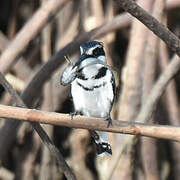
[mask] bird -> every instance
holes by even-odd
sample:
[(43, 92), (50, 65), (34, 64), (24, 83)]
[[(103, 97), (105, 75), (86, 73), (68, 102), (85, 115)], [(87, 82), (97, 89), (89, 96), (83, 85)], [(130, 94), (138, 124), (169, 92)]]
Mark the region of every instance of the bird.
[[(80, 47), (80, 54), (79, 58), (68, 67), (64, 72), (61, 77), (61, 84), (64, 85), (71, 84), (71, 93), (73, 101), (75, 112), (71, 115), (75, 115), (79, 114), (89, 117), (103, 118), (108, 121), (107, 127), (113, 124), (112, 123), (111, 115), (110, 115), (114, 101), (116, 92), (115, 78), (113, 73), (107, 63), (104, 47), (103, 43), (98, 41), (92, 40), (94, 41), (90, 41), (83, 43)], [(105, 155), (112, 155), (112, 151), (111, 146), (109, 142), (109, 137), (107, 132), (94, 131), (90, 131), (93, 138), (95, 142), (98, 155), (102, 157)]]

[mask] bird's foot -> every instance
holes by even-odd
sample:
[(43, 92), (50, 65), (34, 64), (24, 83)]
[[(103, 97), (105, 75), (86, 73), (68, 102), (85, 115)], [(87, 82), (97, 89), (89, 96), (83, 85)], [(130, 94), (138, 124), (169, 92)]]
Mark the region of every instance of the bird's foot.
[(73, 117), (80, 114), (78, 111), (73, 111), (75, 112), (70, 112), (71, 120), (73, 120)]
[(110, 116), (109, 116), (105, 119), (108, 121), (107, 128), (111, 127), (109, 126), (112, 125), (112, 120)]

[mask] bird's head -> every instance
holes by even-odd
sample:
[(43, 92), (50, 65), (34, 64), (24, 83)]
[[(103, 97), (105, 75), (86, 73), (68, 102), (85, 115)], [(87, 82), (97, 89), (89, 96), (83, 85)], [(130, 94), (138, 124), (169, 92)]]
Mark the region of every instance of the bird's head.
[(81, 53), (79, 58), (74, 64), (74, 66), (85, 66), (91, 64), (106, 64), (106, 59), (105, 54), (104, 47), (102, 42), (94, 41), (88, 41), (90, 42), (83, 43), (80, 47), (80, 53)]
[(81, 45), (80, 48), (81, 56), (84, 55), (88, 57), (88, 56), (90, 57), (99, 58), (101, 56), (105, 56), (105, 54), (104, 47), (102, 42), (94, 41), (91, 41), (87, 42)]
[(84, 68), (85, 67), (90, 66), (96, 64), (102, 64), (106, 66), (107, 65), (106, 60), (105, 54), (104, 47), (102, 42), (94, 41), (88, 41), (90, 42), (83, 43), (80, 47), (80, 57), (76, 61), (72, 63), (72, 65), (67, 68), (66, 69), (63, 73), (61, 80), (61, 84), (66, 85), (72, 82), (76, 77), (78, 72)]

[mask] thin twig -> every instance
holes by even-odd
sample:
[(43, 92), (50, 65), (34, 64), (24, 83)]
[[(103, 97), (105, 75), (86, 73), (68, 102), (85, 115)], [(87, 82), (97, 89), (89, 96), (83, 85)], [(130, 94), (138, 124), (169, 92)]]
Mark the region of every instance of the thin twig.
[[(76, 179), (74, 174), (73, 174), (71, 170), (65, 161), (63, 157), (59, 151), (53, 143), (46, 133), (40, 125), (39, 123), (31, 122), (31, 124), (36, 131), (39, 135), (44, 144), (47, 146), (53, 156), (55, 157), (60, 168), (60, 171), (63, 171), (68, 180), (74, 180)], [(26, 107), (27, 107), (20, 97), (12, 87), (6, 80), (2, 74), (0, 72), (0, 82), (3, 86), (12, 96), (14, 100), (17, 104), (17, 105), (25, 108)]]
[(160, 138), (172, 140), (179, 142), (180, 142), (180, 127), (163, 125), (152, 125), (143, 123), (139, 123), (113, 120), (112, 124), (114, 124), (108, 128), (107, 127), (107, 121), (104, 120), (106, 119), (97, 118), (93, 118), (82, 116), (74, 116), (73, 121), (69, 114), (66, 114), (51, 112), (42, 111), (33, 109), (22, 108), (10, 106), (2, 105), (0, 105), (0, 117), (7, 118), (12, 118), (20, 120), (27, 121), (42, 123), (68, 127), (74, 128), (78, 128), (94, 130), (110, 132), (128, 134), (137, 135), (141, 135), (149, 137)]

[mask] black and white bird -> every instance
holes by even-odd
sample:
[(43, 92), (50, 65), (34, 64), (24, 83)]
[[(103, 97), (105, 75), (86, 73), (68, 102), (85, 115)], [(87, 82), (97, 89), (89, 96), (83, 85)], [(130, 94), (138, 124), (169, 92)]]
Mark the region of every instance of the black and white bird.
[[(84, 43), (80, 47), (80, 58), (67, 68), (66, 68), (61, 77), (61, 84), (66, 85), (71, 83), (71, 92), (73, 100), (75, 110), (75, 114), (81, 114), (90, 117), (104, 118), (108, 120), (108, 127), (112, 122), (110, 114), (114, 100), (115, 94), (115, 79), (113, 73), (107, 64), (104, 48), (102, 43), (97, 41), (92, 41)], [(96, 144), (97, 150), (98, 155), (102, 156), (105, 154), (112, 155), (112, 151), (109, 142), (109, 137), (107, 132), (95, 131), (97, 132), (92, 132), (95, 136), (93, 135)]]

